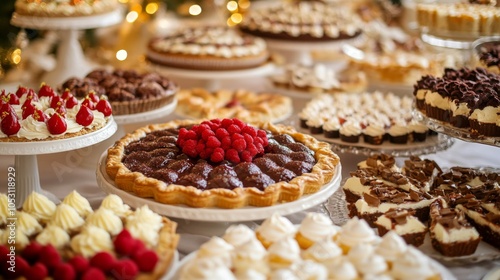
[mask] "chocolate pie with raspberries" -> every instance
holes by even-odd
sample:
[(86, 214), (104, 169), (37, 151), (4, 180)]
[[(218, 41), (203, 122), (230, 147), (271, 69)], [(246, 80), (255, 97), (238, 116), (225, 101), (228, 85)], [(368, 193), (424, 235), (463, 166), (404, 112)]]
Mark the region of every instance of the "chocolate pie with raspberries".
[(317, 192), (320, 188), (332, 180), (340, 161), (327, 143), (317, 141), (311, 136), (300, 133), (290, 127), (265, 123), (254, 126), (243, 123), (240, 119), (179, 120), (142, 127), (118, 140), (108, 151), (106, 162), (106, 172), (120, 189), (131, 192), (140, 197), (153, 198), (159, 202), (167, 204), (183, 204), (193, 207), (239, 208), (245, 206), (269, 206), (278, 203), (298, 200), (303, 195)]

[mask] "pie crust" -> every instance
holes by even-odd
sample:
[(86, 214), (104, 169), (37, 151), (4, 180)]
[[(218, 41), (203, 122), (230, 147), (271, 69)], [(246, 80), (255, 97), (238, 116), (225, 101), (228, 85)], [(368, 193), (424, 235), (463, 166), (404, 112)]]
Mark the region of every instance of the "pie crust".
[(340, 159), (330, 148), (329, 143), (321, 142), (310, 136), (298, 132), (292, 127), (281, 125), (274, 125), (270, 123), (261, 123), (255, 126), (276, 134), (289, 134), (295, 141), (303, 144), (313, 151), (316, 162), (313, 166), (311, 172), (300, 175), (287, 182), (278, 182), (268, 186), (262, 191), (254, 187), (237, 188), (233, 190), (218, 188), (203, 190), (198, 189), (193, 186), (185, 186), (174, 184), (168, 184), (162, 181), (146, 176), (139, 172), (133, 172), (126, 167), (122, 161), (128, 144), (144, 137), (150, 132), (160, 130), (182, 127), (201, 123), (201, 120), (177, 120), (166, 123), (150, 125), (140, 128), (117, 141), (114, 146), (109, 148), (106, 163), (106, 172), (115, 183), (118, 188), (133, 193), (139, 197), (152, 198), (159, 202), (167, 204), (183, 204), (193, 207), (239, 208), (245, 206), (270, 206), (280, 202), (296, 201), (303, 195), (317, 192), (322, 186), (331, 181), (335, 174), (336, 166), (340, 163)]
[[(181, 89), (177, 94), (178, 103), (176, 108), (176, 112), (183, 116), (202, 119), (227, 118), (237, 118), (247, 123), (264, 122), (275, 122), (279, 120), (283, 120), (283, 116), (291, 116), (293, 109), (291, 98), (277, 94), (267, 93), (257, 93), (247, 90), (242, 89), (236, 90), (219, 90), (214, 92), (210, 92), (203, 88)], [(233, 103), (232, 107), (227, 105)]]

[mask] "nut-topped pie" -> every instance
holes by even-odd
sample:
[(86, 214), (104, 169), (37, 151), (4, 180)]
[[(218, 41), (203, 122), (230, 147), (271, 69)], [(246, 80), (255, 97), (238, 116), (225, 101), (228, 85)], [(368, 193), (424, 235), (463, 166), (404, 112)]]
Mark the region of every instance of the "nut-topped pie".
[(142, 127), (119, 140), (108, 151), (106, 162), (106, 171), (118, 188), (131, 192), (140, 197), (149, 197), (166, 204), (183, 204), (193, 207), (237, 208), (249, 205), (254, 206), (269, 206), (277, 203), (297, 200), (303, 195), (316, 192), (324, 185), (331, 181), (339, 164), (339, 157), (332, 151), (327, 143), (319, 142), (312, 137), (298, 132), (290, 127), (265, 123), (253, 126), (244, 123), (238, 119), (214, 119), (209, 121), (191, 120), (179, 120)]

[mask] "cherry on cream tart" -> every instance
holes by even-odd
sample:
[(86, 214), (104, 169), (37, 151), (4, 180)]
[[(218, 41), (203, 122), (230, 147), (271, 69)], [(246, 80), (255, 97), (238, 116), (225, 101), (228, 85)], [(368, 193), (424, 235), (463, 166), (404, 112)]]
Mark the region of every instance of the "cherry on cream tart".
[(0, 128), (0, 142), (17, 142), (44, 141), (69, 138), (84, 135), (100, 129), (106, 125), (111, 118), (112, 110), (110, 103), (104, 98), (99, 98), (94, 92), (89, 92), (84, 99), (78, 100), (71, 93), (67, 92), (61, 95), (57, 94), (49, 85), (42, 84), (37, 93), (32, 89), (20, 86), (15, 93), (6, 93), (3, 90), (0, 96), (0, 115), (1, 119)]
[(338, 156), (332, 152), (329, 145), (286, 126), (263, 123), (253, 126), (244, 123), (238, 119), (214, 119), (212, 120), (179, 120), (142, 127), (118, 140), (108, 151), (106, 162), (106, 171), (118, 188), (131, 192), (140, 197), (153, 198), (159, 202), (167, 204), (183, 204), (193, 207), (239, 208), (245, 206), (269, 206), (277, 203), (298, 200), (304, 195), (316, 192), (324, 185), (331, 181), (340, 162)]

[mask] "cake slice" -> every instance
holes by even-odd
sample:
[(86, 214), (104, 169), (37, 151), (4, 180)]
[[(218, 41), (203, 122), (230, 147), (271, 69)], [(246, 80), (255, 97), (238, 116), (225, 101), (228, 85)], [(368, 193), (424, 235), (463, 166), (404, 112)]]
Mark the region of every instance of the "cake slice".
[(464, 211), (460, 210), (460, 207), (454, 208), (449, 208), (447, 203), (441, 196), (430, 205), (430, 225), (429, 229), (430, 233), (431, 243), (434, 249), (445, 256), (454, 257), (469, 255), (475, 252), (481, 239), (477, 230), (465, 219)]
[(413, 180), (417, 181), (422, 188), (429, 193), (432, 183), (437, 176), (443, 172), (434, 160), (422, 159), (416, 156), (411, 156), (410, 158), (404, 161), (404, 164), (401, 170), (402, 173)]
[(410, 209), (411, 210), (401, 209), (396, 208), (388, 211), (379, 217), (375, 222), (380, 236), (384, 236), (388, 231), (393, 231), (404, 239), (406, 243), (418, 247), (423, 244), (425, 237), (427, 233), (427, 227), (419, 220), (414, 216), (415, 211)]

